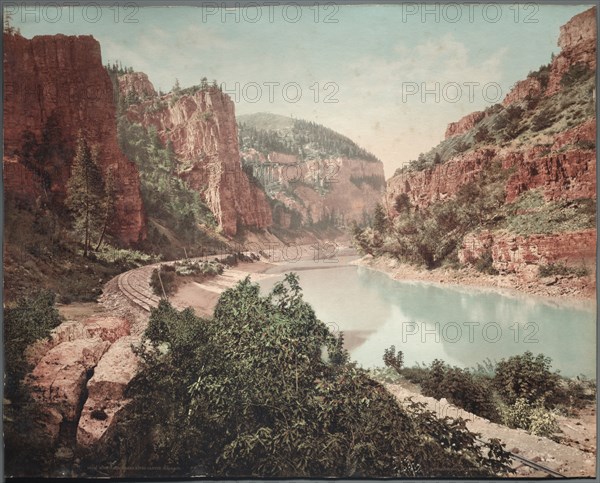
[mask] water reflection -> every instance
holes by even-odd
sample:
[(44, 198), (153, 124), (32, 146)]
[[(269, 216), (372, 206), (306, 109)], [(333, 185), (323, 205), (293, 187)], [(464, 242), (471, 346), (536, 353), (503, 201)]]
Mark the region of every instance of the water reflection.
[[(460, 367), (471, 367), (487, 358), (496, 360), (529, 350), (535, 353), (542, 352), (552, 358), (553, 366), (568, 376), (583, 374), (595, 378), (595, 311), (577, 308), (556, 306), (531, 297), (511, 297), (492, 292), (485, 292), (413, 282), (395, 281), (383, 274), (362, 268), (352, 267), (340, 267), (335, 269), (298, 271), (305, 298), (315, 309), (319, 318), (345, 333), (347, 346), (353, 358), (366, 367), (381, 366), (383, 350), (393, 344), (404, 353), (406, 364), (411, 365), (417, 362), (430, 362), (437, 357)], [(262, 290), (269, 290), (281, 276), (261, 281)]]

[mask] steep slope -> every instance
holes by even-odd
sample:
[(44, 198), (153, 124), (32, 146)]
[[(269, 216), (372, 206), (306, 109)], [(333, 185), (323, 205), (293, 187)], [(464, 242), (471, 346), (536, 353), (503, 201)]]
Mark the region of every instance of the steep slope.
[[(432, 268), (446, 261), (478, 264), (486, 270), (523, 273), (534, 277), (542, 266), (555, 267), (564, 263), (582, 268), (555, 268), (556, 272), (583, 273), (592, 270), (595, 252), (596, 148), (595, 88), (596, 10), (592, 8), (574, 17), (561, 29), (558, 43), (562, 50), (549, 64), (531, 73), (508, 93), (502, 103), (471, 114), (448, 126), (445, 140), (430, 151), (396, 172), (388, 182), (384, 202), (390, 221), (386, 234), (375, 235), (375, 251), (391, 253), (401, 258), (408, 253), (404, 243), (418, 245), (411, 261), (423, 261)], [(442, 233), (441, 237), (431, 236), (432, 244), (423, 236), (431, 228), (431, 234)], [(363, 232), (362, 243), (373, 246), (373, 240)], [(417, 220), (415, 213), (432, 227), (427, 228)]]
[(38, 198), (59, 206), (64, 200), (77, 138), (81, 132), (99, 149), (99, 164), (105, 174), (109, 169), (115, 171), (115, 215), (109, 230), (122, 244), (129, 245), (137, 243), (145, 238), (145, 221), (137, 167), (123, 155), (117, 144), (116, 118), (111, 81), (102, 64), (99, 44), (92, 36), (37, 36), (29, 40), (17, 34), (4, 33), (4, 154), (3, 158), (5, 193), (33, 204)]
[(264, 188), (272, 202), (275, 223), (284, 228), (298, 228), (302, 226), (344, 226), (353, 221), (364, 222), (382, 194), (385, 181), (382, 163), (371, 154), (360, 148), (349, 139), (325, 127), (304, 121), (267, 113), (238, 116), (241, 155), (245, 170)]
[(242, 169), (237, 142), (237, 128), (233, 101), (217, 87), (205, 85), (175, 91), (163, 96), (158, 96), (146, 76), (140, 73), (131, 73), (119, 78), (120, 96), (127, 100), (126, 115), (129, 122), (155, 129), (162, 142), (173, 150), (178, 163), (177, 174), (199, 193), (210, 209), (225, 235), (235, 235), (240, 227), (266, 228), (272, 224), (271, 210), (263, 191), (252, 183)]

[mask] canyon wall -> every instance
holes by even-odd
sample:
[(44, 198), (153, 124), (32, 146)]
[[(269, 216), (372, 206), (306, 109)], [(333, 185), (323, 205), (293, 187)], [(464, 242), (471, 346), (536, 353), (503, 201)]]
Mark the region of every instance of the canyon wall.
[(106, 173), (111, 169), (115, 174), (115, 214), (108, 231), (125, 245), (135, 244), (145, 238), (145, 219), (140, 192), (138, 168), (124, 156), (117, 145), (116, 116), (111, 79), (103, 68), (99, 43), (92, 36), (37, 36), (32, 39), (27, 39), (17, 34), (4, 34), (4, 179), (6, 193), (31, 202), (43, 195), (46, 201), (63, 203), (78, 136), (82, 133), (90, 143), (98, 147), (98, 159), (101, 170)]
[[(200, 193), (226, 235), (235, 235), (240, 227), (266, 228), (272, 224), (272, 213), (265, 194), (260, 187), (252, 183), (242, 169), (238, 146), (238, 135), (233, 101), (216, 87), (208, 87), (180, 94), (173, 93), (160, 97), (156, 96), (141, 103), (130, 105), (126, 114), (129, 121), (148, 127), (153, 126), (164, 143), (170, 143), (179, 161), (179, 175), (188, 182), (189, 186)], [(139, 73), (124, 75), (120, 81), (121, 94), (125, 96), (132, 87), (146, 93), (155, 91), (147, 79), (141, 79)]]
[[(332, 157), (320, 160), (303, 160), (294, 155), (272, 152), (266, 156), (253, 149), (247, 149), (241, 155), (246, 162), (251, 162), (254, 166), (255, 173), (261, 173), (258, 177), (262, 179), (273, 199), (279, 202), (274, 209), (274, 221), (280, 226), (290, 229), (292, 211), (299, 215), (298, 223), (307, 225), (325, 222), (344, 226), (351, 221), (362, 222), (367, 214), (372, 212), (382, 196), (385, 180), (382, 163), (360, 159), (354, 159), (346, 157)], [(281, 205), (287, 209), (279, 209)]]
[[(522, 193), (532, 189), (539, 189), (546, 201), (573, 200), (580, 198), (596, 199), (596, 117), (588, 111), (586, 115), (561, 122), (541, 135), (536, 132), (512, 142), (484, 142), (461, 154), (456, 154), (444, 162), (421, 170), (402, 170), (388, 180), (384, 201), (391, 218), (398, 215), (394, 206), (399, 195), (406, 194), (414, 206), (424, 208), (438, 201), (451, 198), (467, 183), (478, 180), (482, 172), (494, 162), (499, 162), (508, 173), (505, 189), (506, 203), (514, 202)], [(594, 261), (596, 239), (594, 230), (575, 232), (533, 235), (525, 237), (503, 232), (485, 232), (467, 235), (459, 252), (459, 259), (463, 262), (479, 258), (487, 249), (491, 250), (494, 267), (502, 271), (529, 272), (540, 264), (564, 260), (569, 263), (582, 259)], [(583, 65), (596, 70), (596, 9), (592, 8), (572, 18), (561, 30), (558, 43), (562, 50), (549, 64), (547, 83), (533, 76), (517, 83), (502, 102), (504, 107), (521, 103), (526, 99), (550, 99), (564, 89), (560, 79), (574, 66)], [(475, 130), (477, 124), (494, 114), (494, 109), (483, 112), (474, 112), (449, 125), (445, 134), (446, 140)], [(492, 130), (493, 122), (486, 122), (485, 126)], [(557, 104), (559, 117), (563, 106)], [(578, 100), (566, 99), (574, 103)]]
[(485, 231), (470, 234), (465, 237), (458, 253), (459, 261), (463, 263), (474, 262), (487, 252), (491, 252), (493, 263), (493, 267), (502, 273), (517, 273), (533, 277), (537, 275), (538, 265), (544, 265), (560, 263), (571, 266), (590, 269), (594, 272), (597, 239), (596, 230), (581, 230), (583, 231), (548, 234), (537, 234), (529, 236), (516, 235), (506, 232), (495, 232)]

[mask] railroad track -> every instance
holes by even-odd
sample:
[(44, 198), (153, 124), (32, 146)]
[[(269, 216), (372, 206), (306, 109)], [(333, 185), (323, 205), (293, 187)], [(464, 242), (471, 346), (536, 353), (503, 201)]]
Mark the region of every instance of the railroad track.
[(157, 308), (161, 299), (154, 294), (150, 286), (150, 278), (153, 270), (158, 264), (143, 267), (125, 272), (119, 275), (117, 281), (118, 287), (123, 296), (132, 304), (145, 311), (150, 312), (152, 308)]
[[(529, 459), (509, 451), (507, 452), (513, 460), (520, 462), (522, 464), (534, 469), (545, 473), (553, 477), (562, 478), (567, 478), (566, 476), (552, 469), (533, 461)], [(478, 438), (474, 438), (480, 442), (486, 444), (486, 442)]]
[[(155, 295), (150, 285), (151, 276), (154, 269), (166, 264), (171, 265), (177, 262), (163, 262), (145, 266), (125, 272), (119, 275), (117, 279), (118, 289), (122, 294), (130, 303), (143, 310), (149, 312), (154, 308), (158, 307), (161, 297)], [(191, 258), (187, 261), (196, 262), (214, 260), (221, 260), (230, 254), (222, 254)], [(254, 252), (243, 252), (244, 255), (249, 256)]]

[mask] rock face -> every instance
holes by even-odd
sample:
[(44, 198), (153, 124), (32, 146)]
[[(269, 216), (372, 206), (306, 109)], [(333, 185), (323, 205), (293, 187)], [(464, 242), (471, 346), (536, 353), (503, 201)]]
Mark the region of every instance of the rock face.
[(471, 129), (480, 121), (485, 117), (485, 113), (482, 111), (476, 111), (465, 116), (458, 121), (449, 124), (446, 131), (445, 135), (445, 139), (464, 133)]
[(128, 119), (132, 122), (139, 123), (147, 127), (153, 126), (164, 143), (170, 143), (181, 165), (180, 176), (186, 180), (191, 188), (198, 191), (211, 210), (225, 234), (234, 236), (241, 226), (265, 228), (272, 224), (272, 213), (265, 194), (260, 187), (252, 183), (242, 169), (238, 146), (238, 135), (233, 101), (216, 87), (209, 87), (189, 94), (171, 94), (130, 106), (127, 112)]
[(550, 234), (535, 234), (527, 237), (504, 232), (498, 232), (494, 233), (487, 231), (466, 235), (459, 253), (459, 262), (468, 263), (480, 258), (487, 250), (491, 251), (494, 268), (505, 273), (518, 273), (532, 276), (536, 276), (538, 266), (559, 262), (573, 266), (592, 268), (595, 264), (596, 230), (585, 230), (584, 231)]
[(125, 396), (125, 390), (137, 372), (138, 366), (138, 360), (131, 348), (132, 344), (139, 343), (139, 338), (135, 336), (129, 336), (120, 339), (114, 343), (101, 359), (95, 368), (94, 375), (87, 384), (88, 396), (82, 411), (77, 430), (77, 445), (88, 448), (99, 443), (110, 434), (110, 430), (114, 427), (115, 419), (128, 402)]
[[(43, 411), (39, 419), (44, 433), (54, 445), (58, 440), (63, 422), (76, 426), (82, 424), (81, 416), (84, 405), (89, 408), (91, 403), (86, 402), (86, 398), (103, 394), (100, 410), (106, 410), (108, 404), (115, 412), (126, 404), (121, 393), (99, 389), (98, 381), (113, 381), (117, 383), (133, 377), (137, 363), (136, 357), (131, 349), (130, 345), (140, 339), (136, 336), (130, 336), (130, 322), (125, 318), (106, 316), (93, 316), (82, 322), (68, 321), (53, 329), (49, 340), (39, 341), (27, 350), (27, 360), (35, 366), (31, 374), (27, 376), (26, 382), (31, 388), (34, 399), (40, 403)], [(84, 412), (83, 429), (85, 445), (89, 445), (100, 439), (104, 431), (91, 430), (88, 419), (99, 420), (96, 413)]]
[(344, 157), (337, 157), (321, 160), (313, 160), (303, 161), (294, 155), (272, 152), (265, 156), (252, 148), (242, 153), (243, 160), (254, 162), (270, 185), (276, 185), (277, 189), (272, 190), (271, 196), (277, 201), (274, 212), (274, 220), (276, 224), (285, 228), (290, 228), (293, 216), (298, 216), (297, 224), (307, 225), (311, 223), (332, 222), (344, 225), (352, 221), (363, 221), (365, 214), (373, 211), (382, 194), (385, 181), (382, 163)]
[(508, 93), (502, 101), (502, 105), (506, 107), (512, 104), (521, 102), (528, 97), (536, 97), (542, 94), (543, 88), (539, 79), (535, 78), (527, 78), (516, 83), (514, 87)]
[(484, 167), (496, 157), (497, 153), (496, 149), (486, 148), (465, 153), (455, 157), (444, 163), (421, 171), (400, 173), (388, 180), (385, 201), (385, 206), (394, 217), (397, 213), (394, 207), (396, 198), (401, 194), (406, 193), (413, 205), (423, 208), (434, 202), (448, 198), (455, 194), (465, 184), (475, 180)]
[[(526, 138), (503, 146), (489, 145), (471, 150), (453, 157), (444, 163), (419, 171), (401, 171), (388, 181), (384, 201), (391, 217), (398, 216), (394, 206), (399, 195), (407, 194), (413, 205), (423, 208), (433, 203), (454, 196), (463, 185), (478, 179), (481, 172), (493, 162), (500, 162), (503, 168), (510, 171), (505, 186), (505, 203), (512, 203), (523, 193), (532, 189), (540, 189), (546, 201), (585, 199), (596, 199), (596, 152), (595, 148), (596, 122), (595, 116), (575, 120), (579, 124), (556, 133), (547, 132), (532, 143)], [(525, 237), (503, 232), (480, 232), (466, 236), (458, 256), (462, 262), (474, 261), (489, 249), (491, 253), (494, 267), (500, 271), (534, 274), (537, 265), (564, 261), (568, 263), (594, 260), (596, 238), (594, 230), (576, 232), (532, 235)], [(534, 76), (517, 83), (502, 102), (504, 106), (519, 103), (527, 97), (549, 97), (559, 92), (561, 79), (572, 66), (581, 63), (595, 70), (596, 62), (596, 10), (592, 8), (574, 17), (561, 28), (559, 43), (562, 51), (551, 63), (546, 87)], [(468, 132), (486, 116), (484, 112), (475, 112), (449, 125), (446, 132), (446, 139)]]
[(575, 16), (568, 22), (560, 28), (560, 33), (558, 43), (561, 51), (551, 64), (551, 70), (546, 95), (549, 96), (554, 94), (560, 90), (560, 81), (562, 77), (569, 69), (572, 66), (579, 63), (587, 65), (590, 69), (595, 69), (596, 65), (596, 46), (597, 42), (596, 19), (596, 8), (593, 7)]
[(583, 149), (578, 146), (585, 141), (593, 142), (595, 137), (596, 119), (591, 119), (582, 124), (555, 136), (551, 151), (547, 153), (548, 149), (542, 146), (537, 146), (524, 150), (508, 152), (503, 158), (503, 167), (516, 169), (514, 173), (508, 180), (506, 186), (507, 202), (513, 202), (521, 193), (530, 189), (541, 188), (546, 200), (589, 198), (596, 198), (596, 153), (594, 149)]
[(531, 77), (516, 83), (501, 103), (505, 106), (523, 101), (528, 96), (538, 96), (542, 94), (549, 97), (560, 91), (561, 87), (560, 83), (563, 76), (573, 66), (577, 64), (584, 64), (594, 71), (596, 66), (596, 44), (597, 40), (596, 25), (596, 8), (594, 7), (573, 17), (570, 21), (561, 27), (558, 42), (561, 52), (550, 62), (550, 73), (547, 84), (545, 87), (538, 78)]
[(118, 77), (119, 87), (119, 92), (123, 94), (126, 97), (132, 95), (136, 95), (140, 99), (156, 97), (157, 94), (152, 84), (145, 73), (139, 72), (134, 72), (121, 75)]
[[(30, 40), (18, 35), (4, 34), (4, 165), (9, 166), (4, 173), (5, 185), (11, 194), (32, 201), (31, 197), (42, 192), (52, 200), (59, 203), (64, 200), (78, 134), (83, 133), (91, 143), (99, 147), (99, 165), (105, 173), (109, 170), (115, 171), (115, 217), (109, 229), (123, 244), (134, 244), (145, 237), (145, 225), (137, 167), (124, 156), (117, 143), (115, 110), (111, 81), (103, 66), (99, 43), (91, 36), (37, 36)], [(22, 167), (16, 168), (14, 163), (15, 158)]]

